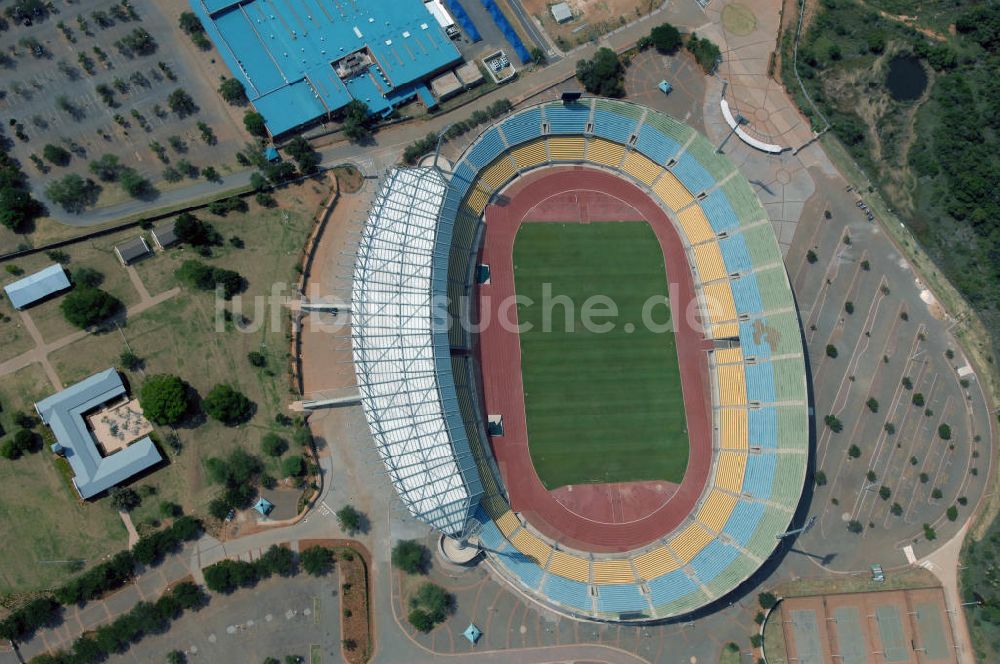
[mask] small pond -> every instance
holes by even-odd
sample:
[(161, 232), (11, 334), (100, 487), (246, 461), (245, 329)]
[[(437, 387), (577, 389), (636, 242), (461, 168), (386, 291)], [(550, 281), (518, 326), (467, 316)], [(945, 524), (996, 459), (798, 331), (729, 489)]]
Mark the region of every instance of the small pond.
[(928, 82), (927, 75), (919, 59), (911, 55), (897, 55), (889, 62), (889, 66), (886, 84), (893, 99), (897, 101), (912, 101), (917, 99), (923, 94)]

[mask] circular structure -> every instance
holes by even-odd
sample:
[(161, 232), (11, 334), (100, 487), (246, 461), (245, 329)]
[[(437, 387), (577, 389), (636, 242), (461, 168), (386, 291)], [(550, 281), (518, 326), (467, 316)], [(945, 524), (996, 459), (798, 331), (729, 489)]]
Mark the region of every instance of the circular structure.
[[(400, 498), (412, 513), (448, 535), (478, 540), (493, 569), (521, 592), (553, 609), (579, 618), (638, 622), (677, 617), (720, 599), (752, 575), (773, 552), (798, 506), (808, 461), (808, 394), (799, 322), (778, 246), (768, 218), (745, 178), (700, 135), (675, 119), (632, 104), (600, 98), (528, 107), (487, 128), (455, 163), (450, 177), (433, 168), (392, 169), (383, 180), (359, 246), (352, 297), (352, 329), (355, 363), (365, 412), (378, 449)], [(540, 393), (535, 387), (530, 333), (495, 323), (501, 302), (522, 289), (532, 261), (521, 261), (519, 227), (572, 242), (581, 222), (607, 233), (652, 231), (670, 280), (670, 310), (683, 318), (672, 327), (682, 398), (672, 397), (671, 408), (682, 412), (688, 457), (678, 481), (585, 482), (547, 489), (536, 471), (544, 428), (529, 424)], [(634, 419), (657, 418), (661, 402), (641, 401)], [(620, 329), (632, 341), (645, 333), (633, 323)], [(613, 263), (617, 243), (607, 242), (606, 260)], [(595, 275), (604, 257), (585, 259)], [(647, 450), (639, 466), (660, 461)], [(608, 468), (617, 460), (609, 440)], [(514, 318), (532, 314), (518, 308)]]
[(721, 18), (724, 29), (733, 34), (739, 36), (746, 36), (752, 33), (757, 27), (757, 19), (753, 12), (747, 7), (741, 4), (732, 3), (724, 6), (721, 12)]

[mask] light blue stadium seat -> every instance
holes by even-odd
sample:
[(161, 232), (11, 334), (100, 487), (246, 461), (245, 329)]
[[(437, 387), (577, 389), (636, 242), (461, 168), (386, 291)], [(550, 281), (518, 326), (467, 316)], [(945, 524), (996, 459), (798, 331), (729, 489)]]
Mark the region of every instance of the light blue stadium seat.
[(627, 144), (637, 125), (636, 120), (600, 109), (595, 109), (593, 120), (593, 134), (621, 144)]
[(735, 306), (738, 314), (753, 314), (763, 312), (763, 306), (756, 278), (753, 274), (747, 274), (738, 279), (734, 279), (731, 284)]
[(549, 574), (544, 584), (543, 591), (549, 598), (563, 605), (576, 608), (582, 611), (590, 612), (593, 610), (588, 584), (567, 579), (554, 574)]
[(477, 170), (472, 167), (465, 159), (455, 169), (451, 178), (450, 187), (459, 193), (459, 198), (464, 197), (476, 176)]
[(672, 169), (673, 172), (677, 177), (691, 193), (695, 195), (710, 188), (715, 185), (715, 180), (707, 170), (703, 168), (699, 162), (689, 154), (684, 153)]
[(520, 579), (523, 584), (532, 589), (537, 589), (542, 579), (543, 571), (536, 561), (532, 558), (511, 547), (500, 555), (496, 557), (503, 565)]
[(506, 119), (500, 126), (509, 146), (514, 146), (541, 136), (541, 109), (533, 108)]
[(483, 134), (479, 141), (469, 150), (467, 157), (468, 160), (480, 168), (484, 168), (497, 158), (505, 149), (505, 146), (498, 130), (493, 126)]
[(776, 401), (776, 395), (773, 368), (770, 362), (760, 362), (762, 363), (744, 365), (747, 389), (747, 398), (749, 402), (772, 403)]
[(716, 190), (707, 195), (705, 199), (701, 201), (701, 206), (703, 211), (714, 231), (718, 233), (737, 227), (739, 222), (737, 217), (724, 193), (720, 190)]
[(508, 545), (505, 539), (494, 522), (484, 515), (480, 515), (479, 518), (486, 521), (478, 533), (480, 541), (485, 548), (492, 550), (501, 550), (501, 548)]
[(739, 321), (739, 337), (744, 358), (754, 357), (761, 359), (767, 359), (771, 357), (771, 350), (767, 340), (766, 333), (761, 333), (758, 337), (758, 342), (754, 342), (754, 330), (755, 326), (766, 326), (767, 322), (766, 318)]
[(636, 144), (636, 149), (652, 160), (662, 165), (667, 163), (680, 149), (680, 144), (675, 140), (649, 125), (644, 125), (640, 128)]
[(752, 503), (741, 500), (737, 504), (722, 531), (735, 541), (740, 547), (745, 547), (753, 534), (765, 510), (765, 506), (761, 503)]
[(727, 543), (718, 540), (714, 540), (701, 550), (691, 561), (691, 566), (701, 583), (706, 584), (711, 581), (734, 560), (740, 555), (738, 549)]
[(573, 103), (564, 105), (560, 103), (547, 105), (544, 108), (545, 118), (549, 125), (549, 134), (581, 134), (585, 132), (591, 110), (589, 104)]
[(726, 238), (719, 240), (719, 245), (726, 268), (727, 274), (748, 272), (752, 267), (750, 256), (742, 234), (735, 234)]
[(775, 407), (764, 407), (757, 409), (750, 409), (748, 415), (748, 436), (750, 445), (768, 449), (777, 448), (777, 413)]
[(677, 600), (695, 591), (698, 587), (683, 570), (678, 569), (651, 580), (647, 583), (654, 606), (661, 606)]
[(771, 493), (776, 463), (776, 457), (774, 453), (748, 454), (748, 461), (742, 488), (743, 492), (760, 499), (768, 499)]
[(649, 607), (637, 584), (618, 584), (616, 585), (602, 585), (598, 587), (597, 607), (599, 612), (630, 613), (649, 613)]

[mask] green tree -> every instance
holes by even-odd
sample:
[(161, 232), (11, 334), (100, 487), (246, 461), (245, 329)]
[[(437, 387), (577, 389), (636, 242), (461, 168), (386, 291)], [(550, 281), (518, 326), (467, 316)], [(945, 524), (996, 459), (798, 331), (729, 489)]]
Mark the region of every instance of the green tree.
[(135, 353), (127, 349), (120, 354), (119, 359), (124, 368), (130, 371), (136, 371), (142, 366), (143, 362)]
[[(79, 213), (86, 207), (94, 204), (101, 188), (90, 179), (85, 179), (74, 173), (70, 173), (59, 179), (48, 184), (44, 194), (53, 202), (69, 212)], [(15, 198), (14, 203), (24, 209), (26, 202)]]
[(247, 421), (252, 417), (255, 407), (251, 400), (228, 384), (216, 384), (205, 397), (202, 404), (206, 413), (227, 426), (236, 426)]
[(273, 432), (269, 432), (263, 436), (261, 443), (264, 453), (269, 456), (276, 457), (281, 456), (288, 449), (288, 445), (287, 441)]
[(879, 409), (879, 403), (873, 396), (867, 400), (866, 405), (872, 413), (877, 413)]
[(179, 241), (183, 242), (196, 247), (214, 245), (221, 243), (221, 236), (212, 225), (199, 219), (190, 213), (184, 212), (175, 217), (174, 229)]
[(371, 132), (367, 124), (370, 113), (370, 109), (365, 102), (355, 99), (348, 103), (343, 111), (344, 117), (342, 125), (343, 132), (348, 139), (354, 142), (359, 142), (363, 141), (371, 136)]
[(177, 650), (173, 650), (168, 653), (166, 659), (167, 664), (186, 664), (187, 660), (186, 655), (181, 651)]
[(417, 608), (410, 610), (407, 618), (409, 623), (417, 630), (424, 633), (430, 632), (434, 627), (436, 623), (427, 611)]
[(141, 499), (138, 493), (132, 489), (127, 487), (114, 487), (109, 491), (110, 503), (114, 509), (119, 511), (130, 512), (141, 504)]
[(199, 109), (191, 96), (185, 90), (178, 88), (171, 92), (167, 99), (167, 105), (178, 117), (183, 118), (198, 112)]
[(98, 324), (122, 310), (123, 306), (122, 302), (102, 289), (78, 286), (64, 297), (60, 305), (60, 309), (68, 322), (79, 328), (87, 328)]
[(178, 423), (187, 413), (190, 407), (190, 389), (186, 383), (178, 377), (170, 374), (158, 374), (149, 377), (140, 388), (139, 399), (145, 417), (155, 424), (166, 425), (173, 425)]
[(862, 532), (864, 528), (860, 521), (856, 520), (852, 520), (848, 522), (847, 528), (849, 532), (857, 534)]
[(891, 495), (891, 489), (884, 485), (879, 488), (879, 496), (884, 500), (888, 500)]
[(943, 422), (938, 428), (938, 433), (939, 437), (943, 440), (950, 440), (952, 435), (951, 430), (949, 425)]
[(42, 154), (43, 158), (56, 166), (65, 166), (69, 164), (71, 157), (71, 153), (63, 147), (50, 144), (46, 144), (43, 149)]
[(282, 471), (285, 477), (300, 477), (305, 471), (305, 463), (302, 457), (298, 455), (291, 455), (283, 460), (282, 465)]
[(425, 574), (431, 560), (428, 549), (422, 544), (414, 540), (399, 540), (392, 550), (391, 555), (392, 565), (410, 574)]
[(667, 22), (653, 28), (650, 33), (651, 44), (661, 53), (668, 54), (673, 54), (681, 47), (682, 43), (681, 35), (678, 29)]
[(826, 356), (830, 358), (834, 358), (838, 357), (838, 352), (835, 346), (831, 344), (828, 344), (825, 350)]
[(221, 83), (218, 89), (219, 93), (226, 102), (232, 105), (237, 105), (241, 106), (247, 103), (245, 88), (242, 82), (235, 78), (224, 78)]
[(117, 181), (123, 168), (118, 157), (112, 154), (105, 154), (95, 160), (91, 161), (88, 167), (90, 172), (103, 182), (112, 182)]
[(895, 516), (899, 516), (903, 514), (903, 510), (902, 506), (897, 502), (893, 502), (890, 508), (890, 512)]
[(609, 48), (603, 47), (598, 49), (591, 60), (579, 60), (576, 64), (576, 76), (587, 91), (599, 95), (609, 97), (622, 97), (625, 93), (623, 81), (624, 75), (624, 68), (617, 54)]
[(825, 486), (827, 483), (827, 477), (824, 471), (820, 470), (816, 470), (814, 477), (814, 480), (817, 487)]
[(948, 508), (946, 512), (946, 516), (949, 521), (953, 521), (957, 520), (958, 516), (958, 510), (956, 506), (953, 505)]
[(856, 458), (860, 457), (861, 453), (860, 448), (855, 444), (851, 444), (848, 450), (848, 454), (849, 458)]
[(251, 135), (264, 138), (268, 136), (264, 117), (258, 112), (248, 110), (244, 115), (243, 122), (246, 129)]
[(841, 421), (834, 415), (830, 414), (830, 415), (825, 416), (824, 421), (828, 428), (830, 428), (834, 433), (838, 433), (842, 430), (843, 426)]
[(250, 351), (247, 357), (250, 364), (255, 367), (261, 368), (267, 366), (267, 357), (262, 353), (258, 351)]
[(758, 594), (758, 601), (761, 608), (765, 610), (773, 609), (777, 602), (777, 598), (772, 592), (763, 592)]
[(361, 530), (364, 524), (364, 516), (351, 505), (346, 505), (335, 513), (340, 529), (352, 536)]
[(717, 45), (706, 38), (699, 38), (696, 33), (692, 32), (687, 41), (686, 47), (694, 56), (705, 73), (712, 73), (721, 59), (721, 52)]
[(303, 568), (307, 573), (313, 576), (322, 576), (330, 572), (334, 563), (334, 555), (332, 550), (326, 547), (320, 546), (311, 546), (300, 553), (300, 561)]
[(533, 63), (540, 66), (544, 65), (547, 61), (547, 57), (545, 51), (541, 48), (535, 45), (530, 51), (530, 56)]

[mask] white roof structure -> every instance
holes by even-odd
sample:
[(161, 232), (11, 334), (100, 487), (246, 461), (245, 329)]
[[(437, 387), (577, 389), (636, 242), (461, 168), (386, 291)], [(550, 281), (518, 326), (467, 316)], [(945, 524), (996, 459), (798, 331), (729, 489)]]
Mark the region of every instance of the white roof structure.
[(443, 348), (444, 357), (437, 361), (435, 351), (435, 314), (432, 275), (435, 269), (447, 269), (447, 247), (436, 252), (438, 219), (448, 184), (437, 168), (394, 168), (387, 172), (376, 195), (358, 246), (352, 286), (352, 341), (354, 362), (364, 410), (380, 456), (402, 501), (413, 515), (448, 535), (462, 533), (473, 510), (477, 507), (482, 487), (457, 408), (448, 347)]

